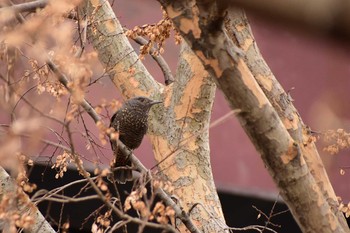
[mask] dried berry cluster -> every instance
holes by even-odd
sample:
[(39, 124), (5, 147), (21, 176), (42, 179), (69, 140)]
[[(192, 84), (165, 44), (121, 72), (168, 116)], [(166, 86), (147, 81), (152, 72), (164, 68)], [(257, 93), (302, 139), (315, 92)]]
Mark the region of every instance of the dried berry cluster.
[(28, 178), (26, 169), (26, 165), (33, 166), (33, 160), (29, 159), (28, 158), (28, 157), (23, 154), (19, 154), (18, 157), (19, 162), (17, 178), (16, 179), (17, 184), (21, 187), (22, 187), (23, 191), (27, 192), (28, 193), (32, 193), (37, 187), (37, 185), (29, 182), (29, 178)]
[(178, 44), (181, 42), (181, 37), (173, 25), (172, 21), (169, 18), (163, 9), (163, 19), (158, 22), (159, 23), (153, 24), (146, 24), (142, 26), (136, 26), (131, 30), (127, 30), (126, 35), (131, 38), (134, 39), (139, 36), (147, 37), (149, 39), (148, 43), (140, 47), (140, 56), (139, 54), (140, 59), (143, 59), (145, 55), (150, 53), (151, 48), (156, 45), (156, 50), (151, 54), (156, 56), (164, 52), (164, 44), (165, 40), (169, 38), (171, 31), (175, 31), (175, 43)]
[(105, 178), (111, 173), (109, 169), (103, 169), (101, 172), (101, 170), (97, 168), (94, 170), (94, 174), (97, 175), (98, 175), (96, 181), (97, 187), (98, 187), (103, 191), (108, 193), (104, 195), (108, 198), (110, 197), (110, 193), (108, 191), (108, 186), (104, 179), (102, 178)]
[(108, 103), (106, 99), (101, 99), (101, 103), (99, 104), (94, 107), (95, 111), (99, 114), (101, 114), (103, 109), (105, 110), (110, 109), (114, 112), (119, 108), (120, 108), (121, 104), (120, 101), (114, 99), (109, 102)]
[(57, 156), (56, 161), (52, 166), (51, 169), (55, 169), (57, 170), (57, 174), (55, 176), (56, 179), (61, 178), (62, 178), (64, 174), (67, 170), (68, 165), (72, 162), (72, 159), (69, 153), (65, 151), (64, 150), (63, 154)]
[(344, 204), (341, 199), (342, 198), (338, 197), (338, 200), (340, 204), (339, 205), (338, 209), (345, 214), (345, 215), (347, 219), (350, 215), (350, 201), (348, 204)]
[(157, 202), (154, 206), (152, 210), (150, 207), (150, 203), (145, 202), (145, 196), (147, 193), (147, 189), (145, 188), (141, 188), (135, 191), (134, 191), (126, 198), (124, 206), (124, 211), (128, 211), (132, 208), (137, 211), (140, 215), (141, 219), (152, 221), (155, 220), (159, 223), (162, 224), (168, 224), (170, 220), (173, 224), (174, 222), (175, 216), (175, 212), (171, 207), (167, 206), (166, 206), (161, 202)]
[(108, 128), (103, 122), (99, 121), (96, 124), (97, 129), (98, 127), (99, 133), (99, 138), (102, 145), (106, 145), (108, 141), (107, 140), (106, 135), (108, 135), (112, 133), (113, 133), (113, 129), (112, 128)]
[(61, 84), (60, 84), (56, 78), (52, 78), (49, 74), (50, 74), (48, 66), (46, 64), (41, 66), (39, 66), (38, 61), (30, 58), (29, 63), (30, 67), (31, 65), (32, 70), (25, 70), (23, 77), (24, 80), (28, 80), (29, 77), (32, 77), (33, 80), (37, 82), (37, 92), (39, 95), (45, 92), (46, 92), (53, 96), (58, 100), (59, 100), (61, 96), (65, 95), (69, 94), (68, 93), (65, 87)]
[(339, 129), (335, 130), (329, 130), (325, 133), (323, 135), (324, 141), (329, 145), (322, 149), (332, 155), (339, 153), (340, 150), (342, 150), (350, 148), (350, 133), (348, 133), (343, 129)]
[(94, 233), (101, 233), (106, 232), (106, 229), (110, 228), (111, 224), (111, 217), (112, 211), (110, 210), (108, 211), (106, 211), (103, 215), (99, 215), (95, 221), (92, 225), (91, 232)]

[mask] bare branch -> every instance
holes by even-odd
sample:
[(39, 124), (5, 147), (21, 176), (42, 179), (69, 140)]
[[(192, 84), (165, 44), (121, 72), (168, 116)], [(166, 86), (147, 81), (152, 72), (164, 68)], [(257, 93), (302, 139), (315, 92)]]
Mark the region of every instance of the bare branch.
[(68, 197), (64, 195), (56, 195), (49, 197), (45, 197), (43, 201), (50, 201), (60, 203), (75, 203), (89, 201), (97, 199), (101, 199), (100, 198), (98, 195), (94, 195), (82, 197)]
[(118, 229), (124, 226), (130, 222), (129, 220), (123, 220), (125, 221), (120, 221), (113, 225), (113, 226), (108, 232), (108, 233), (112, 233), (116, 231)]
[[(174, 82), (174, 78), (172, 74), (169, 66), (165, 60), (162, 56), (158, 54), (158, 55), (155, 54), (156, 50), (156, 48), (152, 47), (149, 52), (149, 53), (153, 59), (157, 62), (164, 75), (165, 83), (167, 85), (168, 85)], [(133, 40), (140, 45), (145, 45), (149, 42), (146, 39), (140, 36), (136, 36), (138, 37), (132, 37)], [(124, 28), (124, 32), (125, 31), (129, 29)]]
[[(56, 118), (44, 113), (39, 109), (35, 106), (28, 100), (22, 95), (21, 95), (15, 91), (16, 90), (11, 89), (11, 92), (19, 96), (20, 97), (19, 100), (22, 100), (36, 112), (40, 115), (46, 118), (56, 122), (62, 125), (64, 125), (64, 122)], [(0, 79), (4, 80), (6, 83), (6, 79), (1, 75), (0, 74)]]
[(97, 2), (87, 0), (82, 2), (78, 9), (80, 18), (84, 18), (86, 14), (90, 20), (88, 22), (87, 37), (98, 53), (101, 63), (105, 66), (108, 73), (115, 86), (119, 89), (123, 96), (128, 98), (139, 95), (148, 96), (160, 95), (161, 84), (154, 79), (140, 60), (138, 56), (125, 35), (122, 27), (115, 15), (108, 1), (100, 0)]
[[(53, 62), (54, 61), (49, 60), (47, 63), (50, 68), (56, 75), (58, 79), (67, 89), (67, 90), (71, 92), (72, 91), (68, 86), (68, 80), (65, 76), (57, 67)], [(100, 116), (99, 116), (89, 103), (88, 103), (84, 98), (80, 104), (84, 109), (91, 117), (95, 122), (96, 123), (101, 120)]]

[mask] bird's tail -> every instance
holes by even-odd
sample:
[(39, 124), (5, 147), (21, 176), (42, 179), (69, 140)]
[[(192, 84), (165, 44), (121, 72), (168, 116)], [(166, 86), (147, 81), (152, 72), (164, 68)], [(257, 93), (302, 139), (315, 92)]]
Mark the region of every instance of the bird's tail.
[(113, 171), (114, 178), (117, 183), (124, 184), (128, 181), (129, 181), (133, 180), (132, 171), (132, 169), (128, 167), (132, 166), (131, 165), (131, 161), (127, 158), (124, 155), (121, 151), (117, 151), (117, 152), (114, 165), (114, 173)]
[(117, 183), (124, 184), (128, 181), (129, 181), (133, 180), (132, 171), (130, 168), (126, 168), (118, 167), (117, 168), (114, 173), (114, 177)]

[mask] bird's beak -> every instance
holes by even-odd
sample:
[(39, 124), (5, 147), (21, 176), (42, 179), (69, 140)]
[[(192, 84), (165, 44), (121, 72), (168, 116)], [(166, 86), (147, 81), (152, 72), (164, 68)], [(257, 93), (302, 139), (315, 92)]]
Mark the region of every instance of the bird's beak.
[(163, 103), (162, 101), (154, 101), (149, 104), (152, 106), (154, 106), (152, 105)]

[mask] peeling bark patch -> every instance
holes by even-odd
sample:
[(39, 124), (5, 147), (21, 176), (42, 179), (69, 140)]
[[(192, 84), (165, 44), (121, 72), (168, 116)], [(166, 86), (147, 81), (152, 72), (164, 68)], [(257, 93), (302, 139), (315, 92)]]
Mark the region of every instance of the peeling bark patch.
[(135, 88), (137, 88), (138, 87), (140, 83), (133, 77), (130, 77), (129, 80), (130, 84)]
[(181, 177), (175, 181), (174, 186), (176, 187), (180, 187), (189, 186), (193, 184), (193, 179), (191, 177), (187, 176), (182, 176), (184, 177)]
[(191, 15), (186, 15), (185, 17), (181, 17), (179, 22), (180, 24), (178, 25), (180, 30), (184, 33), (187, 34), (191, 32), (194, 38), (199, 39), (201, 36), (201, 31), (199, 25), (199, 19), (198, 14), (199, 16), (199, 10), (197, 6), (196, 5), (192, 5), (191, 8)]
[(324, 206), (324, 201), (322, 195), (319, 194), (319, 188), (317, 184), (313, 184), (312, 187), (311, 187), (314, 192), (315, 198), (316, 196), (317, 206), (322, 208), (323, 204)]
[(116, 29), (114, 22), (114, 20), (112, 19), (108, 20), (106, 20), (105, 23), (106, 30), (110, 33), (114, 32)]
[(294, 130), (298, 129), (298, 121), (295, 120), (291, 120), (287, 118), (283, 118), (283, 123), (287, 130)]
[(98, 7), (100, 5), (100, 1), (98, 0), (92, 0), (90, 1), (94, 8)]
[(248, 38), (248, 40), (247, 38), (241, 46), (241, 48), (243, 51), (247, 51), (253, 43), (255, 41), (251, 38)]
[(207, 169), (197, 169), (197, 172), (202, 179), (207, 180), (211, 178), (211, 170), (210, 172), (209, 168)]
[[(140, 95), (145, 96), (149, 95), (149, 94), (140, 88), (140, 83), (135, 76), (130, 76), (130, 73), (125, 71), (124, 72), (125, 68), (123, 63), (117, 63), (113, 68), (113, 70), (111, 74), (111, 78), (116, 87), (118, 87), (122, 92), (126, 96), (130, 96), (128, 97)], [(121, 73), (120, 70), (124, 70)]]
[(193, 19), (181, 18), (180, 20), (180, 24), (179, 29), (186, 34), (192, 32), (192, 34), (195, 39), (199, 39), (201, 35), (201, 31), (199, 28), (198, 21), (198, 17), (196, 17)]
[[(149, 137), (154, 147), (153, 147), (155, 159), (158, 161), (162, 160), (163, 158), (171, 152), (171, 149), (168, 144), (167, 140), (159, 136), (151, 135), (149, 135)], [(172, 160), (171, 157), (163, 162), (164, 163), (164, 167), (170, 166), (170, 164)], [(175, 154), (171, 156), (176, 156), (176, 153), (173, 153)]]
[[(184, 94), (181, 98), (182, 102), (175, 106), (174, 111), (176, 115), (176, 120), (179, 120), (185, 117), (189, 117), (194, 118), (194, 113), (199, 113), (204, 110), (200, 108), (195, 108), (195, 104), (193, 103), (196, 99), (200, 97), (201, 87), (204, 83), (204, 78), (208, 76), (207, 71), (205, 71), (202, 64), (197, 57), (193, 54), (187, 53), (183, 53), (183, 58), (188, 62), (186, 63), (191, 64), (192, 73), (193, 75), (190, 80), (185, 87), (183, 94)], [(188, 110), (188, 106), (192, 107)], [(202, 71), (200, 73), (197, 71)]]
[(170, 5), (166, 7), (166, 10), (169, 17), (175, 22), (176, 22), (176, 18), (178, 18), (177, 25), (180, 30), (181, 31), (186, 34), (192, 32), (193, 37), (197, 39), (199, 39), (201, 35), (201, 31), (199, 25), (199, 11), (198, 7), (193, 3), (195, 2), (188, 2), (189, 6), (185, 6), (189, 9), (191, 9), (191, 11), (186, 11), (187, 15), (182, 15), (185, 13), (181, 10), (175, 10), (173, 6)]
[(333, 217), (329, 215), (328, 218), (331, 220), (329, 220), (331, 228), (334, 232), (335, 232), (338, 227), (338, 222), (332, 218)]
[(219, 65), (219, 61), (216, 59), (207, 59), (204, 55), (202, 51), (195, 51), (195, 52), (199, 58), (203, 61), (205, 65), (209, 65), (213, 70), (216, 78), (220, 78), (222, 76), (223, 72)]
[(165, 98), (163, 102), (165, 108), (167, 108), (171, 106), (172, 93), (173, 85), (169, 85), (171, 86), (165, 86), (164, 93)]
[(245, 30), (246, 26), (242, 23), (238, 23), (240, 24), (234, 25), (236, 30), (239, 32), (243, 32), (241, 31)]
[(185, 142), (184, 140), (184, 145), (185, 145), (187, 150), (192, 151), (196, 151), (194, 150), (198, 149), (198, 146), (195, 140), (196, 140), (195, 134), (194, 136), (191, 132), (184, 132), (183, 134), (183, 138), (187, 140)]
[(268, 103), (266, 97), (262, 92), (262, 91), (255, 80), (251, 73), (249, 69), (242, 59), (239, 59), (238, 62), (238, 68), (242, 75), (242, 80), (246, 86), (248, 88), (249, 88), (258, 101), (259, 103), (259, 108), (262, 108), (262, 106)]
[(175, 161), (175, 162), (178, 168), (181, 169), (185, 168), (187, 165), (187, 161), (184, 155), (185, 155), (184, 153), (180, 153), (176, 156)]
[(293, 159), (297, 157), (298, 153), (297, 147), (296, 146), (293, 140), (290, 140), (289, 147), (288, 145), (288, 150), (286, 154), (282, 154), (280, 157), (283, 163), (283, 164), (287, 164), (293, 160)]
[(260, 74), (259, 74), (255, 77), (263, 87), (266, 90), (270, 92), (272, 91), (273, 85), (272, 79), (268, 77), (264, 76)]

